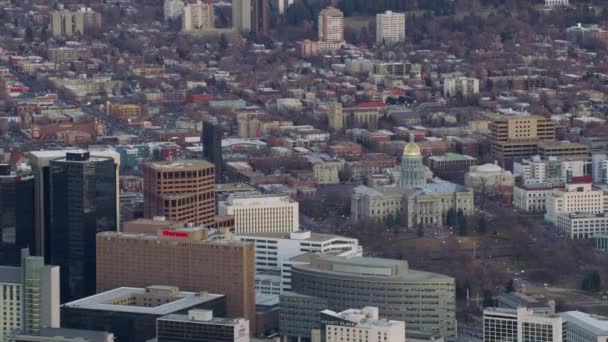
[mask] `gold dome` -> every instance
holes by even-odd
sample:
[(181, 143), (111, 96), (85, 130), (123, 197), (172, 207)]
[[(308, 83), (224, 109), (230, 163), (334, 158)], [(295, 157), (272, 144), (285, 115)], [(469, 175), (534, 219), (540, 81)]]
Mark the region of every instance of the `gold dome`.
[(412, 142), (406, 144), (403, 151), (403, 156), (420, 156), (421, 154), (420, 147), (419, 149), (418, 145)]

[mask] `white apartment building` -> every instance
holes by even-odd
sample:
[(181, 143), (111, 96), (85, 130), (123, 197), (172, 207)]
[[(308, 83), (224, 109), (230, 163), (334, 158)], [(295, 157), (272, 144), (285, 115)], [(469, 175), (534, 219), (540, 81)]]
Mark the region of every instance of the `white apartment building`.
[(545, 0), (545, 6), (550, 7), (565, 6), (569, 6), (569, 0)]
[(601, 342), (608, 341), (608, 317), (593, 315), (577, 311), (569, 311), (567, 312), (560, 313), (561, 318), (566, 322), (566, 341), (571, 342)]
[(546, 202), (546, 209), (545, 220), (557, 225), (557, 218), (559, 214), (580, 213), (587, 213), (598, 214), (606, 212), (608, 197), (603, 190), (594, 190), (591, 183), (582, 183), (580, 184), (566, 184), (563, 190), (554, 189), (551, 193), (547, 195)]
[(531, 310), (522, 307), (517, 309), (497, 308), (486, 308), (483, 313), (483, 342), (523, 341), (548, 342), (560, 342), (564, 341), (564, 320), (560, 317), (556, 315), (547, 315), (535, 313)]
[(513, 164), (514, 173), (522, 178), (524, 185), (533, 184), (541, 184), (545, 183), (554, 185), (563, 184), (573, 177), (580, 177), (585, 176), (585, 169), (588, 162), (581, 160), (560, 160), (555, 157), (551, 157), (547, 160), (542, 159), (537, 155), (529, 159), (525, 159)]
[(545, 183), (545, 178), (546, 170), (544, 161), (538, 156), (534, 156), (530, 159), (525, 159), (518, 162), (514, 162), (513, 167), (513, 171), (515, 175), (521, 176), (525, 185), (530, 184), (541, 184)]
[(215, 18), (213, 4), (203, 3), (200, 0), (195, 3), (191, 3), (183, 7), (182, 24), (182, 31), (199, 31), (211, 29), (214, 27)]
[(164, 20), (166, 21), (170, 21), (175, 20), (181, 17), (183, 13), (184, 3), (182, 0), (165, 0), (163, 8), (164, 12)]
[(452, 77), (448, 78), (444, 78), (444, 97), (453, 97), (459, 95), (464, 96), (468, 96), (480, 93), (479, 92), (479, 80), (475, 78), (465, 77)]
[(321, 329), (312, 335), (312, 342), (318, 342), (322, 341), (331, 342), (355, 341), (360, 342), (405, 342), (405, 322), (392, 320), (380, 319), (377, 307), (365, 307), (362, 309), (349, 309), (338, 313), (330, 310), (325, 310), (321, 312)]
[[(328, 234), (315, 233), (308, 231), (299, 231), (288, 233), (264, 233), (236, 235), (237, 239), (254, 243), (256, 252), (256, 273), (261, 274), (271, 272), (279, 272), (281, 279), (281, 290), (291, 290), (291, 265), (298, 262), (291, 259), (300, 255), (311, 252), (325, 254), (348, 257), (363, 256), (362, 248), (357, 239)], [(265, 275), (258, 278), (270, 281), (269, 277)]]
[(324, 8), (319, 14), (318, 19), (318, 38), (319, 42), (334, 43), (340, 43), (344, 42), (344, 15), (339, 9), (332, 7)]
[(589, 213), (564, 213), (556, 215), (555, 225), (561, 236), (573, 239), (582, 239), (593, 238), (600, 235), (608, 234), (608, 217), (603, 213), (599, 214)]
[(376, 43), (396, 43), (405, 41), (405, 13), (395, 13), (391, 11), (387, 11), (384, 13), (378, 13), (376, 16)]
[(232, 195), (225, 201), (219, 203), (218, 207), (220, 215), (230, 215), (234, 217), (234, 233), (240, 235), (258, 233), (285, 233), (294, 232), (299, 230), (299, 206), (298, 202), (285, 195), (265, 195), (258, 193), (245, 193)]

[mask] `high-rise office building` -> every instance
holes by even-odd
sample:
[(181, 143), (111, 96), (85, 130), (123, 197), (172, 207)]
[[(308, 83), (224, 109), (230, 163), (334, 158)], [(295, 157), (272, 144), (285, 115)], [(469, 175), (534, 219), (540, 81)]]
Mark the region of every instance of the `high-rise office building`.
[(228, 317), (243, 317), (251, 321), (255, 321), (255, 253), (253, 244), (234, 240), (211, 240), (207, 238), (207, 230), (200, 228), (186, 228), (174, 230), (159, 230), (157, 238), (153, 236), (108, 232), (100, 233), (97, 237), (97, 291), (105, 291), (121, 286), (144, 287), (153, 284), (170, 284), (187, 291), (208, 291), (226, 295), (227, 311)]
[(182, 24), (182, 31), (202, 31), (214, 28), (215, 15), (213, 5), (208, 3), (203, 3), (198, 1), (195, 3), (189, 3), (183, 7)]
[(59, 266), (45, 266), (44, 258), (40, 257), (30, 256), (28, 249), (22, 249), (21, 254), (21, 267), (0, 266), (0, 291), (2, 295), (0, 299), (0, 342), (8, 341), (8, 336), (14, 333), (36, 334), (44, 327), (59, 327)]
[(329, 7), (324, 9), (319, 13), (318, 20), (318, 37), (319, 41), (323, 42), (336, 43), (342, 43), (344, 40), (344, 16), (342, 12), (338, 9), (333, 7)]
[(215, 179), (216, 183), (222, 183), (223, 158), (222, 157), (222, 141), (223, 131), (218, 119), (214, 117), (208, 117), (203, 122), (202, 138), (201, 139), (203, 146), (203, 157), (215, 166)]
[(537, 313), (525, 307), (521, 307), (516, 309), (498, 308), (486, 308), (483, 313), (483, 342), (521, 341), (556, 342), (561, 342), (565, 340), (565, 322), (560, 316), (553, 314), (547, 314)]
[(176, 20), (183, 15), (184, 7), (184, 2), (181, 0), (165, 0), (163, 6), (164, 21), (169, 21)]
[(269, 31), (270, 9), (270, 0), (253, 0), (252, 9), (252, 32), (256, 35), (268, 35)]
[(219, 213), (222, 215), (229, 215), (234, 216), (234, 232), (238, 234), (261, 233), (287, 233), (299, 230), (299, 203), (287, 196), (283, 195), (262, 194), (256, 192), (248, 194), (236, 194), (231, 196), (224, 202), (219, 202)]
[(232, 22), (233, 28), (239, 32), (243, 33), (247, 33), (251, 31), (252, 27), (251, 16), (251, 0), (232, 0)]
[(20, 262), (20, 252), (22, 248), (29, 248), (32, 254), (36, 255), (35, 244), (34, 200), (35, 190), (35, 180), (29, 169), (25, 168), (21, 168), (15, 172), (11, 173), (9, 164), (0, 164), (0, 264), (5, 265), (18, 265)]
[[(448, 341), (454, 341), (456, 336), (455, 295), (455, 282), (453, 278), (439, 274), (410, 269), (407, 261), (365, 257), (339, 257), (324, 255), (316, 255), (311, 253), (297, 258), (300, 263), (291, 266), (292, 284), (292, 293), (288, 293), (289, 301), (280, 301), (280, 323), (281, 335), (293, 338), (310, 338), (302, 335), (300, 312), (310, 312), (305, 308), (308, 303), (315, 306), (324, 301), (328, 304), (326, 309), (340, 311), (355, 307), (374, 306), (379, 308), (379, 314), (391, 320), (406, 321), (407, 330), (438, 333)], [(310, 328), (319, 327), (320, 322), (309, 321)], [(297, 311), (290, 309), (291, 304), (299, 306)]]
[[(45, 256), (45, 260), (49, 261), (50, 241), (50, 237), (48, 230), (50, 226), (51, 194), (50, 188), (51, 166), (51, 161), (63, 158), (70, 152), (77, 152), (80, 150), (51, 150), (47, 151), (35, 151), (29, 152), (28, 160), (35, 178), (35, 233), (36, 245), (34, 249), (37, 255)], [(110, 158), (113, 160), (115, 179), (119, 180), (120, 156), (117, 152), (107, 149), (93, 149), (89, 151), (91, 157)], [(120, 218), (119, 213), (119, 198), (117, 195), (115, 199), (116, 216), (115, 221), (119, 222)], [(115, 193), (119, 194), (118, 181), (115, 184)]]
[(87, 151), (67, 152), (65, 157), (50, 161), (49, 195), (49, 225), (48, 229), (49, 247), (45, 252), (48, 262), (61, 267), (61, 302), (73, 300), (95, 293), (95, 237), (98, 232), (107, 231), (114, 231), (118, 230), (116, 199), (118, 195), (116, 191), (116, 172), (113, 159), (106, 157), (94, 157)]
[(385, 43), (390, 44), (405, 41), (405, 13), (395, 13), (391, 11), (387, 11), (384, 13), (380, 13), (376, 14), (376, 43)]
[(229, 319), (225, 318), (214, 317), (214, 312), (210, 310), (193, 309), (195, 310), (189, 310), (187, 314), (171, 314), (157, 319), (157, 342), (218, 342), (223, 341), (230, 342), (250, 342), (249, 323), (247, 320), (240, 318)]
[(517, 116), (506, 118), (497, 118), (491, 122), (489, 126), (491, 133), (491, 150), (493, 157), (503, 164), (510, 167), (513, 161), (524, 158), (528, 158), (536, 154), (538, 150), (538, 143), (545, 141), (551, 141), (555, 140), (555, 124), (548, 118), (537, 116)]
[(215, 205), (214, 184), (215, 180), (214, 165), (206, 161), (200, 160), (179, 160), (175, 161), (161, 161), (147, 162), (143, 163), (144, 193), (144, 217), (151, 218), (157, 216), (163, 216), (167, 219), (185, 223), (206, 224), (213, 222), (215, 215)]
[(157, 319), (166, 315), (185, 312), (191, 309), (202, 309), (215, 311), (220, 315), (225, 314), (225, 296), (219, 294), (181, 291), (177, 286), (153, 285), (145, 288), (122, 287), (103, 292), (62, 305), (61, 309), (62, 327), (77, 329), (98, 330), (108, 330), (115, 334), (117, 341), (142, 342), (148, 341), (156, 336), (155, 328)]

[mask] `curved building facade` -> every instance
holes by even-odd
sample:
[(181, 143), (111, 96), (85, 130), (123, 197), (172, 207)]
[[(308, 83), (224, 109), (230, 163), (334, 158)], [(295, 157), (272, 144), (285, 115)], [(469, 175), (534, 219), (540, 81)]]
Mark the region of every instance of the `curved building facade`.
[[(345, 310), (349, 308), (368, 306), (378, 307), (380, 316), (392, 320), (405, 321), (408, 330), (439, 333), (449, 341), (454, 341), (456, 336), (455, 295), (455, 282), (454, 278), (439, 274), (409, 269), (407, 261), (364, 257), (355, 257), (351, 258), (311, 255), (309, 264), (292, 265), (292, 291), (303, 295), (321, 298), (327, 301), (329, 310)], [(285, 317), (282, 321), (289, 319)]]

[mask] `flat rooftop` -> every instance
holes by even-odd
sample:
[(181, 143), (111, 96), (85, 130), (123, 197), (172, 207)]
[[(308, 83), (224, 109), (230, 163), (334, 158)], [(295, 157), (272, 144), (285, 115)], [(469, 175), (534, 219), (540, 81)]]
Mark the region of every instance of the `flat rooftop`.
[[(192, 292), (178, 291), (177, 288), (166, 286), (151, 286), (147, 288), (122, 287), (70, 302), (62, 305), (62, 307), (69, 308), (91, 310), (143, 314), (164, 316), (179, 311), (185, 310), (204, 303), (225, 296), (218, 294), (212, 294), (205, 292)], [(165, 302), (155, 306), (148, 306), (128, 304), (126, 299), (133, 299), (139, 296), (148, 296), (161, 299)], [(126, 303), (126, 304), (113, 304), (115, 303)]]
[(185, 322), (191, 323), (197, 323), (209, 325), (219, 325), (223, 326), (225, 325), (232, 326), (242, 322), (242, 319), (236, 318), (213, 317), (212, 319), (208, 320), (199, 320), (191, 319), (188, 314), (170, 314), (156, 319), (160, 321)]
[[(289, 240), (301, 241), (322, 242), (328, 241), (334, 239), (343, 239), (354, 240), (356, 239), (337, 235), (320, 233), (310, 232), (310, 236), (306, 237), (307, 235), (303, 237), (293, 237), (294, 234), (286, 233), (253, 233), (238, 235), (241, 238), (251, 237), (252, 238), (282, 239)], [(297, 236), (302, 236), (302, 234), (296, 234), (299, 233), (309, 233), (307, 232), (300, 231), (295, 234)]]
[(10, 284), (21, 284), (22, 281), (21, 276), (22, 268), (20, 267), (4, 266), (0, 266), (0, 285), (1, 283)]
[(410, 269), (407, 261), (401, 260), (370, 257), (346, 257), (309, 253), (305, 255), (298, 256), (297, 261), (303, 262), (303, 264), (293, 264), (292, 269), (300, 269), (338, 275), (377, 279), (379, 282), (385, 279), (389, 282), (416, 282), (439, 281), (453, 281), (453, 278), (445, 275), (429, 272)]
[(208, 161), (195, 159), (184, 159), (186, 160), (166, 161), (156, 161), (146, 162), (146, 164), (158, 169), (167, 168), (165, 169), (196, 168), (207, 168), (215, 166)]
[(567, 311), (559, 314), (564, 320), (575, 325), (579, 326), (592, 333), (599, 336), (608, 336), (608, 317), (593, 315), (585, 313), (578, 311)]

